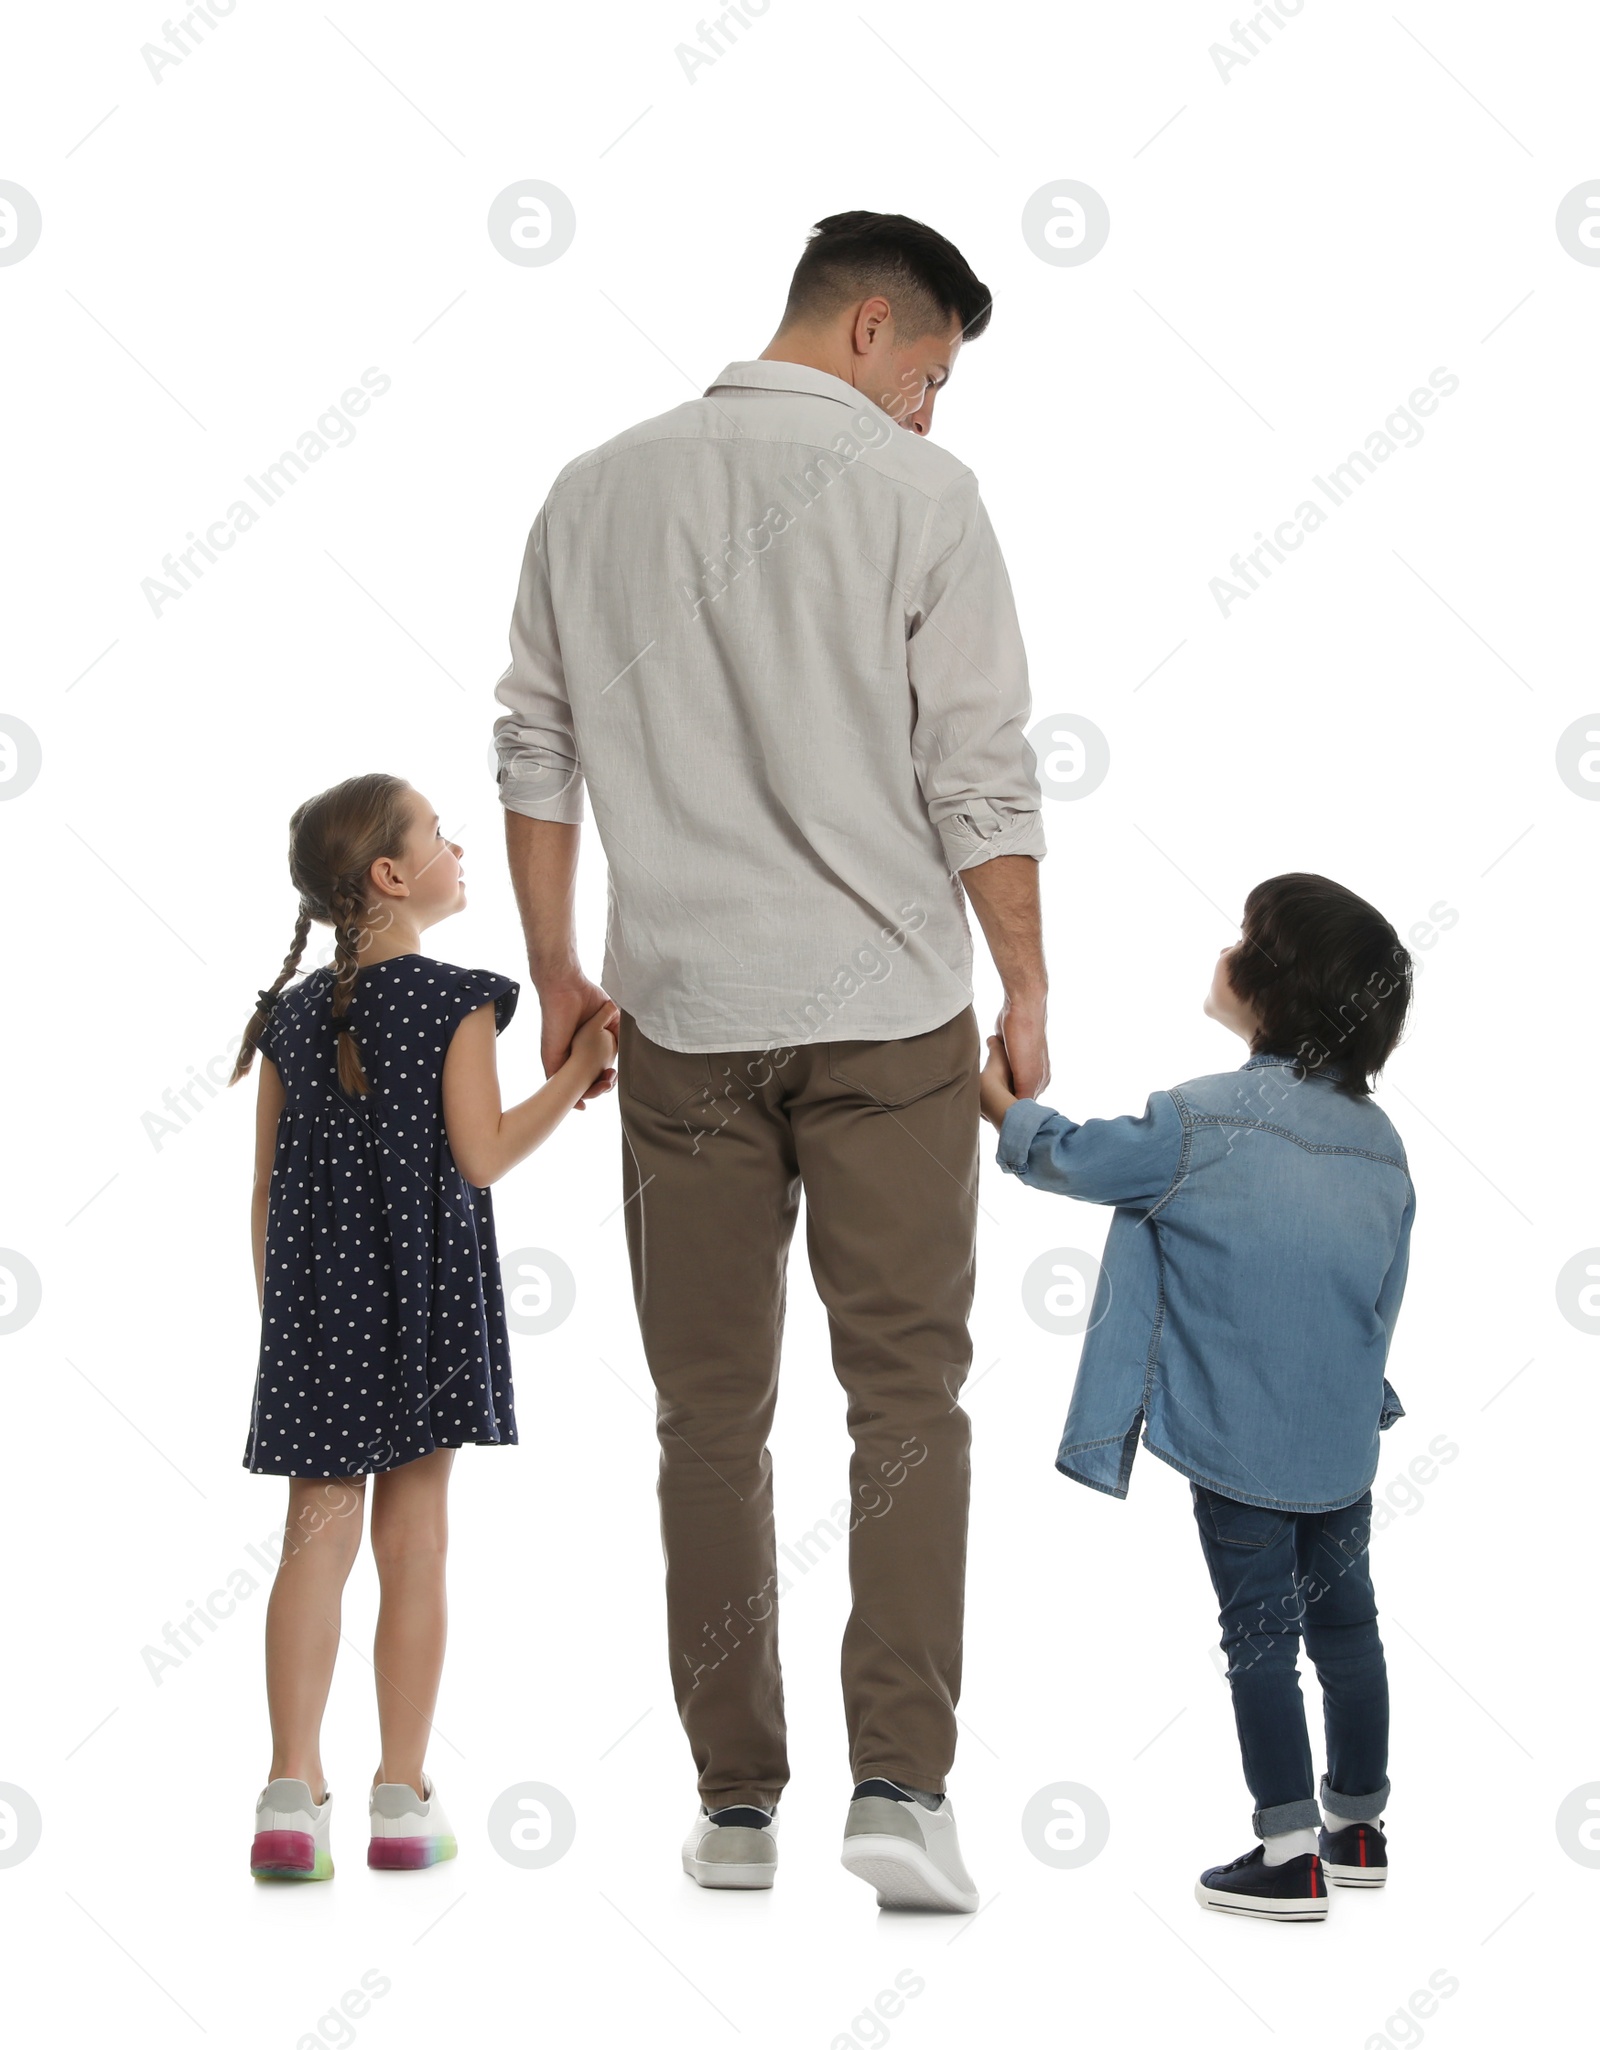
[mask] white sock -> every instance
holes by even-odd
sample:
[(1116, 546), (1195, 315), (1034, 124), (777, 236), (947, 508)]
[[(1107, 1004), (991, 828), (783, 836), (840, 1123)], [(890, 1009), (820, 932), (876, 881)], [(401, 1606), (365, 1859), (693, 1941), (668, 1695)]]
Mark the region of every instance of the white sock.
[(1266, 1865), (1276, 1866), (1302, 1854), (1316, 1853), (1318, 1842), (1316, 1829), (1309, 1827), (1263, 1838)]
[[(1323, 1812), (1324, 1827), (1331, 1833), (1358, 1826), (1355, 1822), (1342, 1817), (1324, 1807)], [(1363, 1819), (1361, 1826), (1376, 1829), (1379, 1825), (1381, 1818)]]

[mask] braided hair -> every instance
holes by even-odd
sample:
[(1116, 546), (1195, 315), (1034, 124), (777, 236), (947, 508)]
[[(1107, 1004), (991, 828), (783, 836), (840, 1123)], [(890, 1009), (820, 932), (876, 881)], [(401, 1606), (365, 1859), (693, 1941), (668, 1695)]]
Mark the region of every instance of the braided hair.
[(371, 1093), (355, 1036), (346, 1019), (361, 963), (361, 954), (373, 928), (366, 906), (367, 877), (373, 861), (401, 856), (409, 825), (406, 802), (411, 786), (399, 777), (376, 773), (348, 779), (299, 805), (290, 822), (289, 869), (299, 893), (299, 910), (293, 941), (273, 985), (259, 993), (257, 1006), (245, 1029), (230, 1084), (248, 1073), (277, 997), (298, 970), (313, 922), (332, 926), (335, 944), (332, 1014), (337, 1030), (339, 1082), (351, 1096)]

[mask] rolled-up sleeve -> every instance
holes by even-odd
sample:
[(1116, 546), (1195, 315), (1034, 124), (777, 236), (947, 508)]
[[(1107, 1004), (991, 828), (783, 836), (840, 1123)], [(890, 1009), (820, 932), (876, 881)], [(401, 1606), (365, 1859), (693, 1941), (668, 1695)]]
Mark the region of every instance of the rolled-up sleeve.
[(914, 701), (913, 758), (929, 816), (940, 835), (951, 874), (1004, 854), (1043, 858), (1045, 847), (1034, 755), (1025, 738), (1030, 706), (1026, 658), (1009, 578), (974, 476), (966, 472), (929, 507), (920, 563), (909, 593), (907, 660)]
[(525, 816), (561, 823), (581, 824), (584, 816), (584, 787), (553, 602), (548, 555), (548, 502), (535, 522), (528, 539), (510, 630), (511, 661), (496, 687), (495, 698), (506, 709), (493, 727), (501, 805)]

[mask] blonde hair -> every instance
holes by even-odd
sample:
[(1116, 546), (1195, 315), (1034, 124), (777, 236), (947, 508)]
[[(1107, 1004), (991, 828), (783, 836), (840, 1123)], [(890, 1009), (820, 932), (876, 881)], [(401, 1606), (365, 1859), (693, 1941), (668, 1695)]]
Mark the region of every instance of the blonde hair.
[[(333, 1020), (345, 1019), (355, 986), (366, 929), (363, 922), (368, 876), (373, 861), (401, 856), (410, 822), (405, 801), (411, 787), (401, 778), (375, 772), (349, 779), (301, 803), (290, 821), (289, 870), (299, 894), (299, 911), (293, 941), (273, 984), (262, 996), (246, 1027), (230, 1084), (248, 1073), (277, 995), (297, 972), (313, 922), (331, 925), (335, 936)], [(338, 1032), (338, 1075), (341, 1086), (351, 1095), (369, 1095), (370, 1086), (352, 1029)]]

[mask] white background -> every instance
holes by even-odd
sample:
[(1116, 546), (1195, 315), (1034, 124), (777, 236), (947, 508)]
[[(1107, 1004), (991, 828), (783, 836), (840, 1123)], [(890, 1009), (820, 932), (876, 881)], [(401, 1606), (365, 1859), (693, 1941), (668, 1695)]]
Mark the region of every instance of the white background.
[[(689, 7), (243, 3), (157, 85), (139, 51), (163, 32), (154, 6), (23, 10), (9, 26), (0, 169), (42, 207), (39, 247), (1, 275), (7, 434), (4, 711), (39, 736), (39, 779), (0, 809), (6, 875), (8, 1144), (0, 1239), (40, 1272), (43, 1306), (0, 1344), (7, 1511), (0, 1779), (38, 1802), (42, 1841), (0, 1874), (8, 2020), (54, 2040), (269, 2045), (461, 2041), (950, 2045), (1033, 2036), (1196, 2044), (1503, 2043), (1564, 2005), (1592, 1936), (1599, 1877), (1557, 1842), (1557, 1805), (1600, 1776), (1593, 1712), (1591, 1553), (1597, 1350), (1557, 1309), (1556, 1273), (1593, 1241), (1594, 812), (1555, 773), (1558, 737), (1594, 711), (1595, 270), (1554, 234), (1561, 196), (1600, 172), (1592, 11), (1313, 0), (1225, 83), (1207, 46), (1230, 39), (1227, 8), (776, 4), (691, 85), (673, 49), (696, 35)], [(259, 1646), (280, 1487), (241, 1470), (257, 1334), (247, 1235), (253, 1092), (193, 1097), (186, 1124), (154, 1138), (146, 1115), (229, 1047), (291, 937), (285, 823), (302, 796), (370, 768), (412, 777), (466, 844), (470, 909), (434, 937), (448, 959), (522, 972), (487, 740), (525, 531), (560, 465), (766, 346), (809, 223), (851, 206), (910, 212), (951, 236), (996, 295), (992, 330), (964, 353), (934, 429), (978, 473), (1015, 582), (1040, 716), (1075, 713), (1108, 736), (1112, 770), (1094, 795), (1046, 806), (1055, 1102), (1079, 1117), (1141, 1109), (1150, 1090), (1245, 1058), (1198, 1004), (1250, 884), (1288, 868), (1330, 873), (1424, 936), (1412, 1029), (1382, 1086), (1420, 1190), (1410, 1287), (1390, 1368), (1410, 1415), (1387, 1436), (1378, 1487), (1398, 1505), (1373, 1554), (1395, 1697), (1391, 1887), (1292, 1930), (1200, 1913), (1192, 1878), (1252, 1841), (1186, 1486), (1145, 1454), (1123, 1505), (1073, 1486), (1051, 1465), (1078, 1351), (1025, 1314), (1019, 1279), (1041, 1251), (1099, 1246), (1107, 1216), (1026, 1191), (985, 1160), (972, 1391), (975, 1455), (964, 1732), (952, 1788), (985, 1909), (976, 1921), (882, 1915), (836, 1862), (848, 1781), (836, 1671), (847, 1584), (838, 1551), (796, 1582), (782, 1622), (794, 1750), (778, 1888), (750, 1898), (699, 1893), (677, 1868), (694, 1782), (667, 1688), (648, 1388), (627, 1284), (614, 1101), (590, 1108), (495, 1193), (502, 1248), (553, 1250), (577, 1276), (576, 1310), (552, 1335), (515, 1340), (522, 1447), (461, 1454), (453, 1488), (452, 1635), (432, 1765), (462, 1839), (459, 1861), (403, 1880), (365, 1870), (363, 1791), (375, 1758), (369, 1560), (355, 1573), (325, 1742), (339, 1875), (330, 1887), (253, 1887), (247, 1841), (268, 1758)], [(775, 1444), (779, 1535), (794, 1540), (845, 1492), (843, 1407), (800, 1256)], [(1440, 365), (1460, 389), (1260, 591), (1223, 618), (1207, 587)], [(159, 617), (140, 586), (372, 365), (393, 380), (359, 428)], [(485, 233), (494, 195), (528, 176), (559, 185), (577, 210), (574, 246), (546, 268), (507, 263)], [(579, 1818), (572, 1851), (535, 1872), (499, 1857), (485, 1827), (494, 1797), (527, 1780), (560, 1788)], [(1068, 176), (1106, 197), (1111, 239), (1085, 266), (1041, 262), (1019, 229), (1028, 196)], [(1108, 1847), (1073, 1871), (1040, 1862), (1019, 1827), (1029, 1797), (1063, 1780), (1091, 1787), (1110, 1810)], [(158, 1685), (142, 1650), (243, 1566), (256, 1588)], [(536, 1008), (530, 990), (500, 1052), (508, 1092), (538, 1082)], [(604, 870), (587, 843), (581, 933), (598, 971)], [(329, 2014), (367, 1971), (389, 1986), (354, 2023)], [(1436, 1972), (1459, 1983), (1424, 2021), (1400, 2012)], [(867, 2010), (905, 1972), (923, 1986), (889, 2021)], [(1419, 1485), (1405, 1471), (1441, 1434), (1457, 1453)]]

